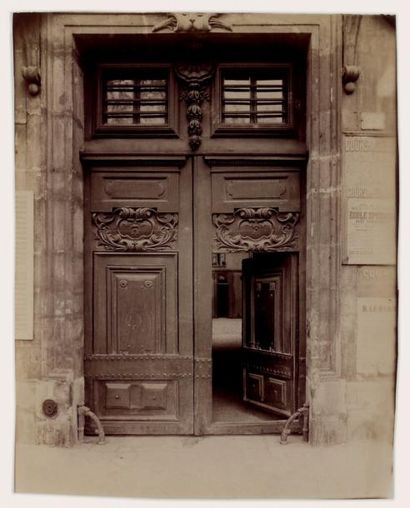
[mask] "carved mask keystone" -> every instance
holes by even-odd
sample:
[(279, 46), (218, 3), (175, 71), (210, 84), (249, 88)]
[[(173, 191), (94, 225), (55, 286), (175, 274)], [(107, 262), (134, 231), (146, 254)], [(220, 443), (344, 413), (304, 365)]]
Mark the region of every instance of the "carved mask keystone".
[(217, 13), (168, 13), (167, 18), (153, 27), (152, 31), (157, 32), (165, 30), (169, 30), (173, 32), (210, 32), (214, 30), (232, 31), (232, 27), (218, 19), (222, 15)]

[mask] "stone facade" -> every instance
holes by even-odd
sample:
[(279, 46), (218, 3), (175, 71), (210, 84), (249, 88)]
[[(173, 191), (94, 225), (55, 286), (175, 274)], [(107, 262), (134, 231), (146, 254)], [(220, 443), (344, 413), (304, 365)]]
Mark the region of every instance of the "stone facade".
[[(360, 75), (355, 92), (350, 95), (345, 94), (342, 103), (342, 169), (343, 173), (342, 212), (347, 221), (351, 206), (349, 201), (356, 199), (365, 210), (372, 201), (383, 204), (386, 200), (392, 206), (385, 230), (374, 231), (373, 236), (382, 236), (376, 250), (366, 255), (360, 266), (349, 263), (345, 258), (341, 274), (340, 292), (342, 344), (341, 358), (343, 375), (346, 381), (345, 398), (347, 413), (347, 430), (349, 438), (361, 437), (392, 439), (394, 408), (394, 384), (396, 341), (396, 287), (395, 252), (396, 225), (393, 215), (396, 209), (396, 173), (397, 169), (396, 146), (396, 82), (394, 29), (383, 16), (363, 16), (355, 26), (349, 16), (345, 20), (345, 36), (351, 43), (350, 57), (360, 69)], [(345, 243), (348, 243), (348, 227), (344, 224)], [(351, 175), (354, 170), (361, 175), (353, 180)]]
[[(310, 442), (314, 445), (340, 443), (357, 438), (392, 439), (394, 410), (396, 319), (395, 223), (396, 159), (396, 105), (395, 32), (390, 19), (380, 16), (342, 16), (226, 14), (223, 21), (237, 33), (292, 33), (310, 37), (308, 60), (307, 121), (309, 155), (306, 196), (307, 221), (306, 312), (307, 340), (307, 397), (310, 403)], [(151, 33), (165, 18), (159, 14), (106, 15), (90, 14), (19, 14), (14, 17), (15, 69), (16, 190), (34, 192), (34, 332), (31, 340), (16, 340), (17, 388), (17, 441), (70, 446), (77, 441), (77, 407), (84, 403), (83, 362), (84, 323), (83, 279), (83, 176), (79, 156), (84, 140), (84, 111), (83, 80), (76, 37), (86, 34)], [(46, 398), (58, 402), (58, 414), (53, 418), (45, 417), (41, 405)], [(22, 67), (37, 67), (41, 79), (23, 79)], [(364, 249), (360, 231), (364, 231), (368, 250)], [(385, 242), (377, 241), (383, 232), (387, 232)], [(365, 213), (356, 220), (355, 212)]]

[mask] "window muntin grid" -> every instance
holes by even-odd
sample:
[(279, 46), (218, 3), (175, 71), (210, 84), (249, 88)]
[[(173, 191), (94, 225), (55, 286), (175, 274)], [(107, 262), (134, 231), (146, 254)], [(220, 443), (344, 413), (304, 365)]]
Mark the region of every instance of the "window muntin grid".
[(103, 90), (102, 121), (103, 125), (125, 126), (154, 125), (162, 126), (168, 123), (168, 77), (166, 73), (161, 73), (155, 72), (152, 76), (146, 75), (142, 76), (122, 73), (122, 75), (118, 76), (113, 75), (103, 78)]
[(243, 71), (239, 74), (227, 71), (222, 73), (221, 80), (222, 95), (221, 100), (221, 116), (223, 124), (238, 125), (265, 124), (276, 125), (286, 125), (289, 121), (288, 87), (289, 87), (287, 72), (283, 71), (264, 69), (266, 70), (255, 70)]

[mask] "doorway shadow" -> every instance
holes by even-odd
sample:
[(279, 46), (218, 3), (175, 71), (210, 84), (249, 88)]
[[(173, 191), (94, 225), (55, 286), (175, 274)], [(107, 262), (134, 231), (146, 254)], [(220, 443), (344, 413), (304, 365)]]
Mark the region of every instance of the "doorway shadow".
[(242, 400), (242, 373), (241, 356), (242, 334), (242, 319), (214, 318), (212, 322), (212, 338), (213, 392), (213, 421), (220, 422), (240, 422), (247, 423), (273, 420), (272, 415), (268, 414), (253, 407)]

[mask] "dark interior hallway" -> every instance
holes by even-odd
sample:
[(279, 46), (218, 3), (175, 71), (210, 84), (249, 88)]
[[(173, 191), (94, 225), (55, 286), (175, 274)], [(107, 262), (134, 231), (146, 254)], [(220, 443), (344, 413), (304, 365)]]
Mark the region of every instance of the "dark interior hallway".
[(253, 422), (266, 420), (270, 420), (275, 417), (248, 404), (242, 401), (241, 335), (242, 319), (217, 318), (213, 320), (213, 350), (212, 354), (213, 366), (213, 420), (218, 421)]

